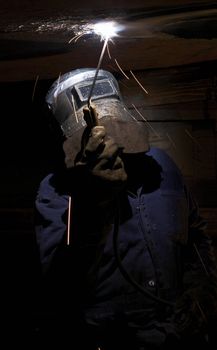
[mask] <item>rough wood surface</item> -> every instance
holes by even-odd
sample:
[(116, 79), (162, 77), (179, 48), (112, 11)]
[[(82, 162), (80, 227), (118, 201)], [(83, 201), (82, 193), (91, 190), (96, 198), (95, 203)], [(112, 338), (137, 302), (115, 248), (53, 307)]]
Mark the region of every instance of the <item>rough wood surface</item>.
[[(68, 0), (62, 1), (45, 1), (30, 2), (26, 0), (14, 1), (10, 0), (6, 2), (1, 1), (0, 12), (1, 19), (0, 28), (0, 41), (1, 45), (0, 60), (0, 81), (11, 81), (34, 80), (37, 75), (40, 79), (57, 78), (60, 74), (76, 68), (97, 66), (102, 44), (99, 37), (92, 35), (85, 35), (75, 42), (68, 43), (76, 34), (82, 32), (81, 26), (107, 19), (113, 20), (122, 25), (123, 29), (114, 40), (114, 44), (109, 44), (111, 56), (105, 55), (101, 66), (112, 71), (116, 70), (115, 58), (124, 71), (129, 70), (145, 70), (149, 69), (181, 66), (200, 62), (217, 60), (217, 41), (216, 32), (217, 10), (215, 2), (207, 1), (156, 0), (151, 2), (137, 1), (105, 1), (101, 4), (96, 1), (89, 2), (85, 0), (77, 3)], [(199, 90), (195, 90), (194, 98)], [(167, 98), (166, 90), (163, 97)]]

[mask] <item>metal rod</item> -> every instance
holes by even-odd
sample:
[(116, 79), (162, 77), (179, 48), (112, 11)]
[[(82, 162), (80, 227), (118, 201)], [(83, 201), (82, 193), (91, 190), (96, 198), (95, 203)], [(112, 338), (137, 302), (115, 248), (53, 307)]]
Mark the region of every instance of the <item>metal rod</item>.
[(97, 67), (94, 78), (91, 88), (90, 93), (88, 99), (88, 108), (90, 108), (91, 100), (91, 98), (94, 88), (98, 74), (102, 61), (105, 51), (108, 41), (109, 38), (106, 38), (104, 42), (104, 43), (100, 56)]
[(69, 196), (68, 205), (68, 215), (67, 230), (67, 245), (70, 245), (70, 237), (71, 221), (71, 196)]

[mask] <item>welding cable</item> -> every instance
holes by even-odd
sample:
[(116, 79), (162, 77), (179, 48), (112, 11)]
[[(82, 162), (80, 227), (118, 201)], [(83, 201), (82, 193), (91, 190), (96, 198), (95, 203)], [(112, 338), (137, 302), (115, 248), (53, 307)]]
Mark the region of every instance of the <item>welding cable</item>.
[(145, 288), (136, 281), (128, 272), (123, 265), (121, 260), (119, 251), (118, 246), (119, 226), (120, 218), (120, 214), (119, 203), (117, 200), (116, 206), (114, 222), (113, 233), (113, 245), (114, 253), (118, 267), (124, 278), (132, 285), (138, 290), (146, 296), (158, 302), (168, 306), (173, 307), (175, 306), (175, 304), (156, 296), (148, 291), (147, 288)]

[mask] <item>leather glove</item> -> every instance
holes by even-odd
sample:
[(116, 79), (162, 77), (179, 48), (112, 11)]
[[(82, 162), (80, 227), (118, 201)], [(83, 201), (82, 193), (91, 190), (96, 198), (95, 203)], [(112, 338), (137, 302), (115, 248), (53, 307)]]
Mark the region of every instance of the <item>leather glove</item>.
[(125, 171), (123, 162), (120, 156), (121, 149), (115, 143), (113, 139), (107, 136), (104, 126), (96, 126), (91, 129), (87, 128), (84, 135), (83, 135), (81, 152), (77, 156), (75, 162), (75, 169), (79, 175), (80, 179), (83, 178), (89, 189), (88, 192), (92, 192), (93, 198), (103, 202), (106, 201), (110, 201), (122, 189), (125, 184), (127, 179), (127, 175)]
[(124, 167), (123, 162), (119, 156), (120, 150), (112, 138), (107, 137), (105, 141), (106, 134), (104, 126), (95, 126), (91, 131), (85, 146), (80, 157), (75, 160), (75, 166), (83, 167), (94, 176), (108, 182), (112, 182), (114, 186), (115, 185), (121, 184), (126, 181), (127, 176)]

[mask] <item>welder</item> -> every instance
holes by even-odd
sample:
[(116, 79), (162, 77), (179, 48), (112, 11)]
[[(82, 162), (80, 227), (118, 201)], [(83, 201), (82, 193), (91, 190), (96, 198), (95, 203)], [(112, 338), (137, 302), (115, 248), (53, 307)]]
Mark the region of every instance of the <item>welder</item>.
[(127, 109), (121, 96), (117, 80), (110, 72), (100, 69), (96, 77), (96, 69), (85, 68), (72, 71), (61, 76), (51, 87), (46, 96), (46, 101), (54, 119), (62, 131), (63, 139), (64, 165), (44, 178), (39, 187), (36, 199), (36, 233), (43, 272), (47, 287), (47, 295), (43, 297), (49, 305), (51, 314), (57, 316), (51, 325), (43, 328), (50, 343), (56, 343), (58, 338), (63, 345), (78, 349), (125, 350), (160, 349), (183, 349), (188, 345), (199, 345), (208, 350), (210, 343), (210, 331), (216, 323), (217, 283), (215, 259), (212, 250), (212, 243), (205, 233), (205, 223), (199, 214), (198, 207), (188, 189), (178, 168), (173, 161), (163, 150), (149, 146), (147, 129), (144, 120), (134, 120)]

